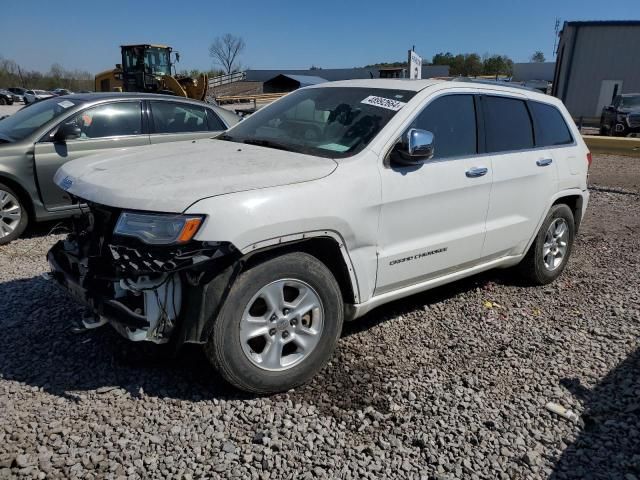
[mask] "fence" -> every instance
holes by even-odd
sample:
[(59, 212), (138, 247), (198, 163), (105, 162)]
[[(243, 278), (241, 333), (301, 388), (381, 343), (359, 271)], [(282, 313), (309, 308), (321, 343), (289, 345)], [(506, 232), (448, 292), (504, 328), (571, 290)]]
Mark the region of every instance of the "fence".
[(209, 88), (244, 80), (246, 79), (246, 72), (232, 72), (234, 73), (219, 76), (215, 77), (209, 79)]

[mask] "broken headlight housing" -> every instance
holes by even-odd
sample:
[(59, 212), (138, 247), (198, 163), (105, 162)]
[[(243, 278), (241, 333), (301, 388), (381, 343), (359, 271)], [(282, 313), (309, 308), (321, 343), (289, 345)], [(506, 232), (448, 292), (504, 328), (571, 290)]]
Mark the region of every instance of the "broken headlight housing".
[(125, 211), (121, 213), (114, 230), (114, 235), (128, 236), (136, 238), (145, 243), (153, 245), (162, 245), (181, 244), (190, 241), (198, 230), (203, 221), (203, 217), (196, 215), (166, 214), (157, 214), (130, 212)]

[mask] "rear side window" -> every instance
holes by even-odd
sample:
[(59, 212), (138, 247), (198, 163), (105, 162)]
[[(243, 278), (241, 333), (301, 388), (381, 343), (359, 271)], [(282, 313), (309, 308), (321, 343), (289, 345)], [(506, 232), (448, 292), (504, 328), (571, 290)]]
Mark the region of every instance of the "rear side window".
[(537, 102), (529, 102), (532, 114), (536, 122), (536, 146), (552, 146), (570, 144), (573, 140), (569, 129), (561, 113), (553, 106)]
[(210, 109), (206, 109), (208, 125), (208, 129), (211, 131), (219, 131), (226, 130), (226, 126), (218, 116), (218, 115), (211, 110)]
[(477, 154), (477, 139), (475, 109), (473, 95), (448, 95), (436, 99), (427, 106), (419, 115), (410, 127), (431, 131), (434, 135), (434, 145), (435, 149), (434, 158), (446, 158)]
[(517, 150), (530, 149), (534, 147), (532, 123), (525, 102), (521, 100), (509, 98), (488, 96), (484, 98), (484, 109), (487, 152), (491, 153)]
[(205, 108), (193, 105), (181, 104), (169, 102), (151, 101), (151, 108), (155, 133), (182, 133), (208, 131)]

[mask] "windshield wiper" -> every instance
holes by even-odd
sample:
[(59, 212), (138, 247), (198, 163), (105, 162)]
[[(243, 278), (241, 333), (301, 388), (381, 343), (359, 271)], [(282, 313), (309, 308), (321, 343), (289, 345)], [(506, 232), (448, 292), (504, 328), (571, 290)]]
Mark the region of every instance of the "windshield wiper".
[(293, 146), (270, 140), (266, 139), (244, 139), (243, 143), (247, 144), (260, 146), (282, 150), (287, 151), (298, 152), (302, 152), (302, 149)]

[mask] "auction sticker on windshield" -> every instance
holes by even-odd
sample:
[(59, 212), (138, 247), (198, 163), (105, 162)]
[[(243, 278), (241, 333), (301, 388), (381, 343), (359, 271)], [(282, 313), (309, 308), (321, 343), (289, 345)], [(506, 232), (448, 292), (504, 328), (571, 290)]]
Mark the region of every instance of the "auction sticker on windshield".
[(382, 97), (374, 96), (370, 96), (361, 101), (361, 103), (376, 106), (395, 111), (397, 111), (403, 107), (407, 103), (399, 101)]

